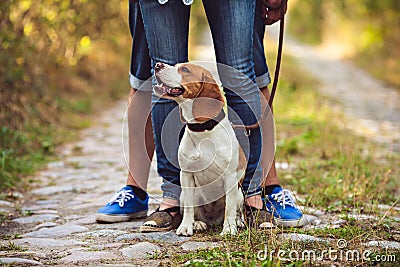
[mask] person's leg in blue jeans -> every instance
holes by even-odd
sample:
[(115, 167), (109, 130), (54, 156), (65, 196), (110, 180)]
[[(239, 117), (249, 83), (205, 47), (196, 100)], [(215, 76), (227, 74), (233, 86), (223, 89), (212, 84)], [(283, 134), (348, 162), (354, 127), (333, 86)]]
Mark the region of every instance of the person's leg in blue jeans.
[[(222, 0), (218, 1), (208, 0), (204, 0), (203, 3), (209, 23), (213, 38), (217, 62), (227, 65), (241, 72), (247, 76), (248, 80), (241, 79), (237, 82), (234, 72), (229, 72), (219, 70), (220, 77), (225, 91), (228, 106), (235, 112), (229, 113), (229, 119), (235, 124), (241, 124), (250, 125), (256, 123), (259, 118), (261, 111), (261, 106), (259, 90), (254, 82), (255, 78), (253, 59), (253, 36), (255, 8), (256, 0)], [(260, 129), (253, 129), (248, 137), (243, 130), (236, 131), (237, 137), (242, 146), (245, 147), (245, 143), (248, 142), (247, 154), (248, 162), (244, 181), (242, 185), (246, 195), (246, 204), (255, 208), (262, 209), (262, 204), (260, 194), (260, 187), (262, 176), (262, 167), (259, 165), (261, 152), (261, 134)]]
[(146, 85), (145, 81), (151, 77), (150, 68), (150, 59), (139, 6), (138, 2), (134, 1), (129, 1), (129, 26), (132, 38), (131, 64), (130, 68), (129, 79), (131, 90), (129, 97), (128, 116), (129, 144), (129, 170), (126, 185), (117, 192), (106, 205), (99, 209), (96, 214), (96, 220), (99, 222), (119, 222), (147, 216), (148, 202), (148, 194), (143, 190), (146, 190), (151, 160), (154, 152), (154, 143), (151, 125), (150, 111), (151, 103), (151, 84)]
[[(264, 157), (263, 165), (271, 164), (269, 168), (265, 166), (267, 174), (261, 185), (263, 189), (262, 195), (265, 202), (264, 208), (273, 214), (275, 221), (279, 226), (286, 227), (302, 226), (307, 223), (300, 209), (295, 204), (294, 198), (289, 190), (281, 188), (280, 183), (276, 169), (274, 155), (263, 146), (262, 156)], [(268, 84), (270, 83), (270, 77), (268, 67), (266, 63), (263, 40), (264, 40), (265, 31), (264, 18), (262, 18), (262, 0), (257, 0), (254, 31), (254, 53), (254, 65), (256, 76), (256, 82), (262, 93), (262, 102), (263, 110), (267, 107), (267, 103), (269, 99), (270, 95), (268, 88)], [(274, 129), (266, 125), (263, 128), (263, 137), (271, 133)]]
[[(162, 5), (154, 0), (139, 0), (151, 60), (152, 72), (156, 62), (162, 62), (171, 65), (188, 61), (188, 38), (190, 6), (183, 4), (182, 0), (171, 0)], [(157, 160), (157, 168), (158, 172), (163, 179), (162, 189), (163, 193), (163, 200), (159, 207), (158, 211), (166, 211), (173, 220), (179, 212), (180, 184), (180, 170), (178, 165), (177, 154), (179, 142), (179, 136), (183, 125), (180, 120), (179, 110), (175, 101), (153, 97), (152, 120), (155, 140)], [(176, 226), (177, 220), (170, 223), (164, 222), (163, 218), (155, 218), (152, 214), (140, 229), (146, 231), (168, 230)], [(165, 213), (160, 217), (168, 217)]]

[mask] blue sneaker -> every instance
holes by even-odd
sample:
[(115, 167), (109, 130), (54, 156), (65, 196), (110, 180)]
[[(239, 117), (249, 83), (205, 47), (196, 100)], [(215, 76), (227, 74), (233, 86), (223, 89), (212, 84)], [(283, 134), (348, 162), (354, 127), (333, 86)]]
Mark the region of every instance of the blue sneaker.
[(146, 193), (146, 199), (142, 200), (135, 195), (131, 187), (125, 186), (116, 193), (114, 195), (108, 203), (97, 211), (96, 216), (96, 222), (105, 222), (109, 223), (129, 221), (133, 219), (143, 218), (147, 216), (148, 208), (148, 196)]
[(295, 205), (295, 200), (290, 191), (286, 189), (282, 189), (281, 187), (277, 187), (273, 189), (272, 194), (266, 195), (266, 199), (263, 199), (264, 205), (265, 203), (266, 210), (273, 214), (275, 224), (281, 227), (301, 227), (307, 224), (307, 220), (300, 209)]

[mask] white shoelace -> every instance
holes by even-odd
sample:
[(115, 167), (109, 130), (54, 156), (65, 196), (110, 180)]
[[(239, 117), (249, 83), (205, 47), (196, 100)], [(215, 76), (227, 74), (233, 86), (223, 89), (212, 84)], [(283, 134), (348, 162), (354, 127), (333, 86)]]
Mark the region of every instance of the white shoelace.
[(286, 189), (281, 189), (283, 190), (278, 193), (274, 194), (271, 194), (271, 197), (285, 209), (285, 207), (286, 205), (294, 207), (296, 207), (294, 198), (290, 191)]
[(121, 208), (122, 208), (127, 201), (134, 198), (134, 196), (135, 195), (131, 194), (132, 190), (126, 190), (124, 189), (120, 191), (116, 193), (115, 193), (108, 203), (109, 204), (111, 205), (112, 203), (117, 202)]

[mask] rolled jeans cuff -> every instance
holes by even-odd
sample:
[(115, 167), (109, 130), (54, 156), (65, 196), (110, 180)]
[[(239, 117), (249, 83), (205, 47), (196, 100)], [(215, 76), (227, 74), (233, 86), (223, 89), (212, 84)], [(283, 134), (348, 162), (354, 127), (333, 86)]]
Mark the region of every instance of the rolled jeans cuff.
[(247, 183), (246, 178), (245, 179), (242, 185), (245, 196), (245, 197), (249, 197), (255, 195), (260, 194), (262, 190), (261, 188), (262, 178), (262, 168), (258, 165), (252, 177), (247, 178), (247, 179), (251, 178), (250, 179)]
[(249, 197), (261, 194), (262, 190), (261, 187), (259, 187), (253, 191), (249, 191), (247, 192), (249, 193), (245, 194), (245, 198), (249, 198)]
[(271, 79), (270, 74), (271, 73), (267, 72), (259, 76), (257, 76), (255, 80), (258, 88), (263, 88), (267, 86), (271, 83)]
[(141, 85), (146, 81), (144, 80), (142, 80), (136, 77), (130, 73), (129, 74), (129, 82), (131, 87), (137, 90), (138, 89), (139, 89)]
[(181, 187), (170, 182), (165, 179), (163, 179), (162, 189), (163, 193), (163, 198), (173, 199), (178, 201), (178, 202), (180, 201)]

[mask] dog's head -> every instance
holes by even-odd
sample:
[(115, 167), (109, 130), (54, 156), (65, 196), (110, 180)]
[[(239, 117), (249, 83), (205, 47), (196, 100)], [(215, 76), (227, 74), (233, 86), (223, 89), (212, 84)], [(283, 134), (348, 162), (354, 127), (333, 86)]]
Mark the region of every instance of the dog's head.
[[(155, 76), (158, 84), (153, 87), (156, 94), (161, 97), (176, 100), (183, 110), (183, 118), (188, 121), (193, 120), (200, 122), (206, 121), (215, 117), (220, 113), (224, 105), (224, 100), (219, 87), (209, 71), (198, 65), (187, 63), (178, 64), (174, 66), (172, 66), (162, 63), (157, 63), (155, 66)], [(187, 109), (191, 110), (191, 116), (187, 113)]]

